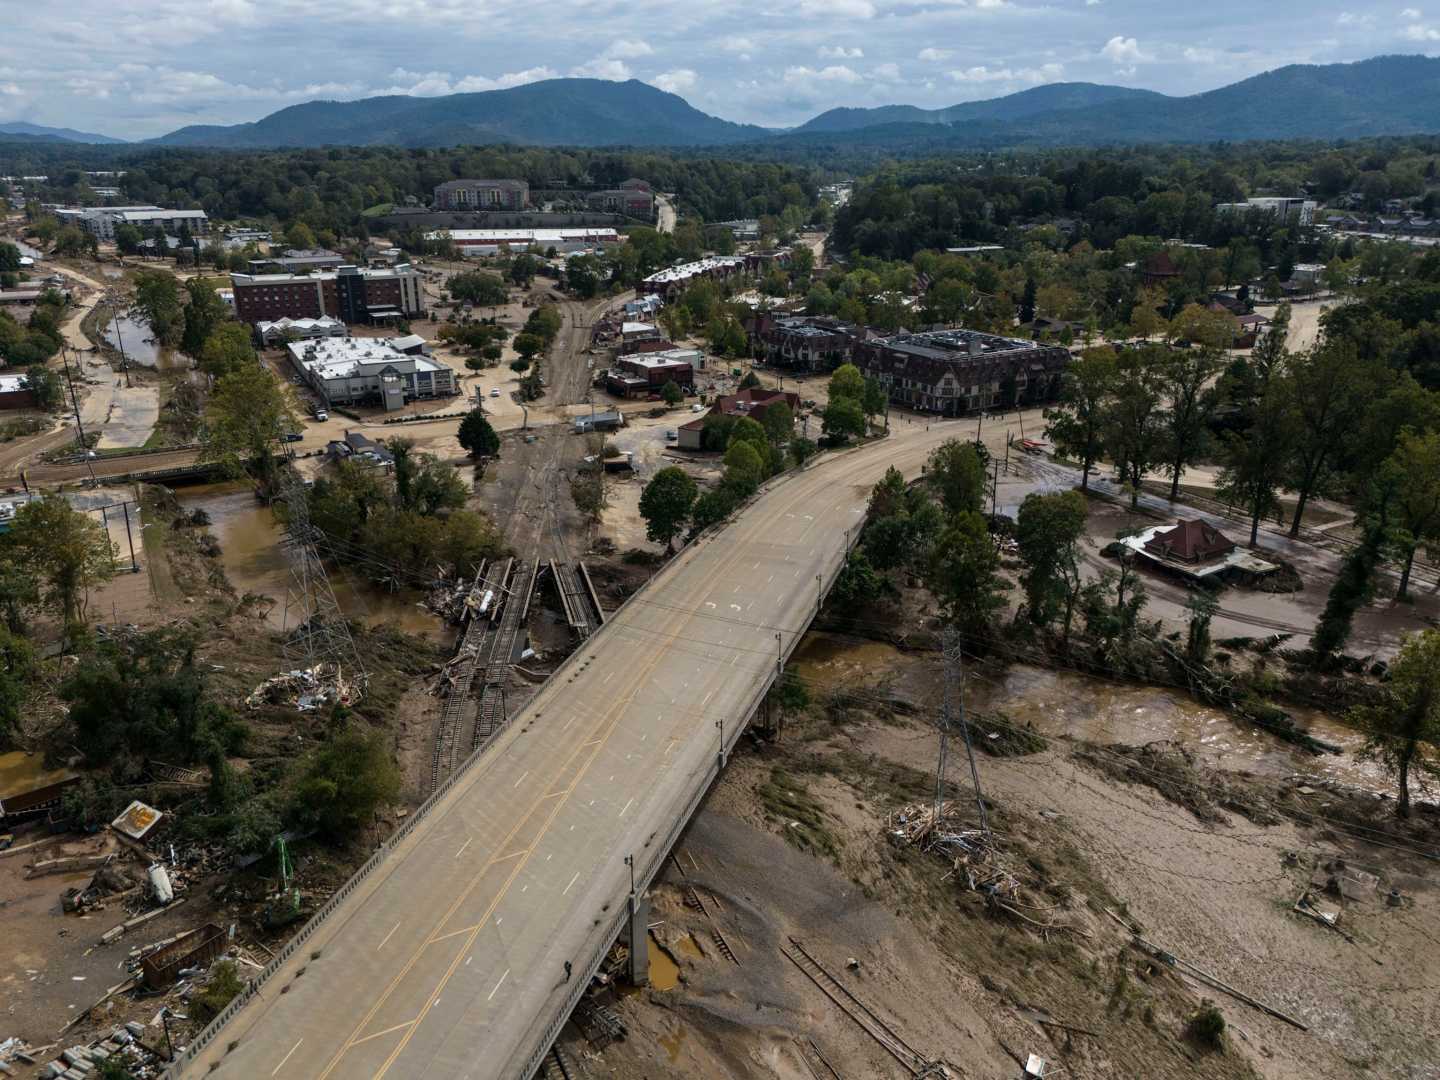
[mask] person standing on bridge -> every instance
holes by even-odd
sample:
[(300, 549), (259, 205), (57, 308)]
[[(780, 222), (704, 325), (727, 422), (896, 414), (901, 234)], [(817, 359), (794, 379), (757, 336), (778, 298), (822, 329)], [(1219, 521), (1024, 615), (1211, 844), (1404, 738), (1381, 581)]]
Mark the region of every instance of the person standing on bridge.
[(565, 978), (565, 982), (569, 983), (572, 973), (572, 963), (568, 960), (564, 962)]

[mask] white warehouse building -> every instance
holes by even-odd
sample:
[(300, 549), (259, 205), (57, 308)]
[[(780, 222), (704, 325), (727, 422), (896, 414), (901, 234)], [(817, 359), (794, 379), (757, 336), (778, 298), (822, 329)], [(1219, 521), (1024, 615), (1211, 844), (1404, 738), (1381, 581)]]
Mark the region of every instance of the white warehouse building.
[(449, 238), (464, 256), (491, 256), (505, 249), (522, 252), (534, 246), (546, 252), (553, 248), (559, 253), (570, 253), (589, 250), (619, 243), (624, 239), (614, 228), (569, 228), (464, 229), (444, 230), (428, 233), (426, 238), (430, 240)]
[(412, 336), (407, 338), (345, 338), (327, 337), (292, 343), (287, 346), (292, 363), (310, 387), (328, 404), (380, 403), (389, 412), (412, 400), (454, 396), (459, 391), (452, 368), (424, 354), (422, 339)]

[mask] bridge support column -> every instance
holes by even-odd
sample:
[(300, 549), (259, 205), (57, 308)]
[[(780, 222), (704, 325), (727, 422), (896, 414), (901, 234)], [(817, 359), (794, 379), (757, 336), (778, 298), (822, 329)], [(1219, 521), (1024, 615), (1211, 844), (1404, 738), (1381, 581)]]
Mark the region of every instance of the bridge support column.
[(633, 986), (642, 987), (649, 984), (649, 971), (648, 948), (649, 939), (648, 924), (651, 908), (648, 896), (630, 892), (628, 899), (628, 915), (627, 928), (629, 943), (628, 979)]

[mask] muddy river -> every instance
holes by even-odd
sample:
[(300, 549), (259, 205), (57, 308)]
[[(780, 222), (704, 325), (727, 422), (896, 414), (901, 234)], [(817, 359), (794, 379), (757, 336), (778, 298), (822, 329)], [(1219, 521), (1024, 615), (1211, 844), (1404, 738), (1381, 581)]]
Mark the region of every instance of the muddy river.
[(109, 345), (120, 350), (132, 363), (152, 369), (165, 369), (189, 366), (189, 361), (174, 350), (156, 343), (147, 324), (136, 316), (127, 314), (105, 323), (102, 328), (102, 336)]
[[(211, 517), (210, 529), (220, 543), (222, 564), (228, 579), (239, 594), (251, 593), (275, 599), (267, 620), (278, 629), (284, 628), (289, 567), (282, 546), (283, 532), (268, 508), (258, 503), (248, 485), (238, 483), (191, 486), (177, 491), (178, 502), (188, 509), (203, 509)], [(350, 618), (368, 625), (395, 624), (405, 631), (435, 641), (450, 642), (454, 632), (422, 605), (423, 595), (415, 590), (388, 592), (342, 568), (328, 567), (331, 586), (342, 611)]]
[[(1004, 669), (966, 670), (966, 708), (1006, 714), (1016, 723), (1029, 723), (1045, 735), (1071, 735), (1101, 744), (1140, 744), (1168, 738), (1186, 746), (1200, 758), (1216, 766), (1275, 778), (1302, 773), (1374, 790), (1394, 790), (1377, 767), (1354, 757), (1363, 740), (1355, 730), (1316, 710), (1289, 708), (1290, 714), (1316, 737), (1344, 748), (1341, 754), (1313, 755), (1176, 690), (1103, 681), (1081, 674), (1016, 664)], [(806, 678), (814, 695), (834, 686), (872, 686), (884, 679), (925, 713), (938, 710), (941, 692), (938, 658), (932, 654), (903, 652), (888, 644), (823, 633), (809, 633), (790, 664)]]

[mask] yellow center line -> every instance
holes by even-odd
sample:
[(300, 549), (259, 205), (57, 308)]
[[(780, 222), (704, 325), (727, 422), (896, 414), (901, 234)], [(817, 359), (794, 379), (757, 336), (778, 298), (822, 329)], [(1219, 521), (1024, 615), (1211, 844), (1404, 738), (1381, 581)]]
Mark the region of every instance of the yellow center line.
[(413, 1025), (417, 1022), (418, 1018), (391, 1027), (356, 1040), (350, 1045), (355, 1046), (360, 1044), (409, 1027)]

